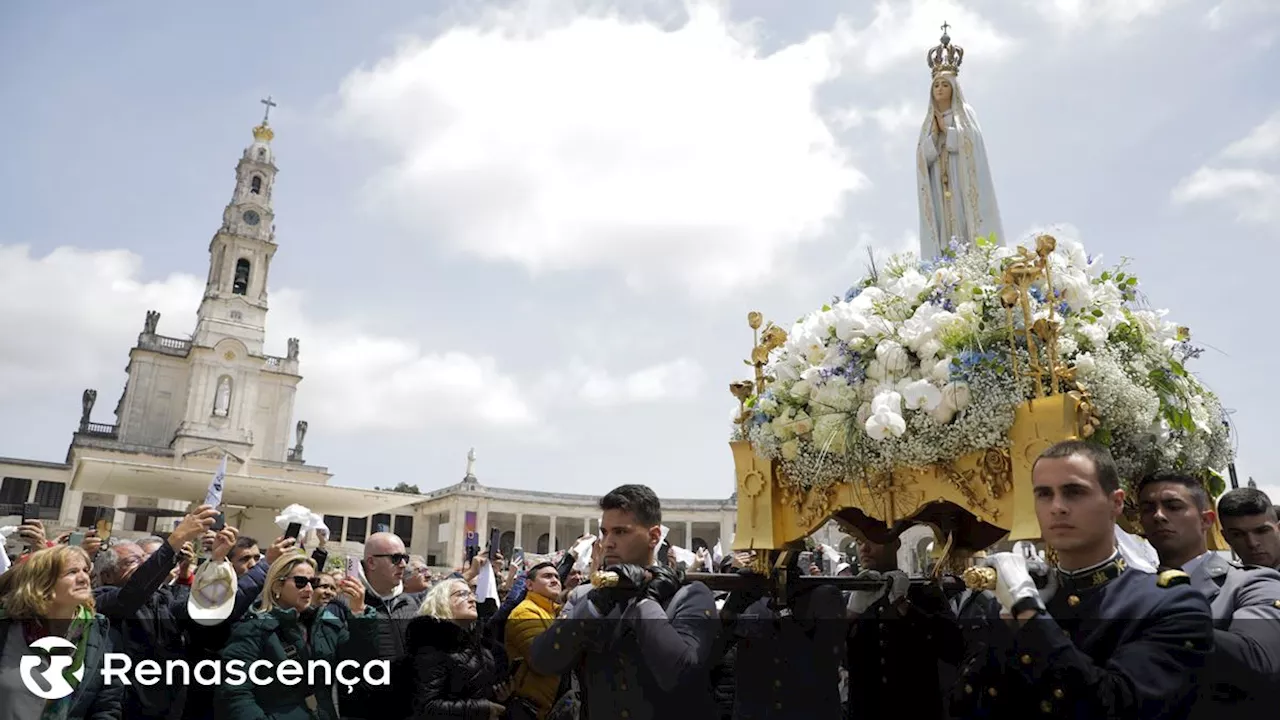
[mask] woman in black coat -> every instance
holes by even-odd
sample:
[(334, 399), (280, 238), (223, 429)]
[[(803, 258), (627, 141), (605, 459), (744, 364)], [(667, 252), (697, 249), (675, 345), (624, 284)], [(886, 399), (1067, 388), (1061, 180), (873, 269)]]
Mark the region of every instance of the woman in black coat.
[(414, 696), (414, 716), (423, 720), (442, 718), (464, 718), (468, 720), (500, 720), (506, 712), (504, 704), (511, 692), (508, 670), (479, 627), (475, 596), (465, 581), (450, 580), (436, 584), (428, 594), (417, 617), (408, 626), (407, 639), (416, 677)]

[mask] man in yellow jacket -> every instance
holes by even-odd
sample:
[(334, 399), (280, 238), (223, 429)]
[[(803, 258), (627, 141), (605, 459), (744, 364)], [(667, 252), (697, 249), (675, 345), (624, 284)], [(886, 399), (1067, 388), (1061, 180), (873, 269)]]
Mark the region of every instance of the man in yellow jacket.
[(526, 598), (510, 612), (505, 631), (505, 646), (508, 657), (513, 664), (522, 660), (514, 678), (513, 701), (520, 698), (536, 709), (538, 720), (543, 720), (556, 700), (556, 695), (561, 681), (561, 677), (536, 674), (528, 667), (527, 656), (535, 638), (550, 627), (561, 607), (557, 602), (561, 593), (561, 584), (557, 568), (552, 563), (540, 563), (527, 570)]

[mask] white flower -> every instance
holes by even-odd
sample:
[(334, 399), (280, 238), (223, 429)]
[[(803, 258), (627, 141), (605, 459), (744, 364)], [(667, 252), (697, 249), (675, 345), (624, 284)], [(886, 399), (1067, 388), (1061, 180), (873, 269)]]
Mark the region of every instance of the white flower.
[(847, 415), (841, 414), (828, 414), (819, 418), (814, 426), (813, 441), (819, 450), (839, 455), (843, 455), (845, 451), (845, 444)]
[(886, 409), (879, 409), (865, 423), (866, 432), (873, 440), (882, 441), (890, 437), (900, 437), (906, 432), (906, 424), (901, 415), (891, 412)]
[(943, 266), (934, 271), (931, 279), (933, 284), (938, 287), (942, 287), (948, 285), (958, 284), (960, 281), (960, 276), (951, 266)]
[(1078, 373), (1082, 376), (1090, 374), (1096, 369), (1096, 363), (1092, 355), (1088, 352), (1079, 354), (1075, 359), (1075, 367)]
[(820, 389), (813, 393), (811, 404), (814, 414), (834, 412), (838, 413), (846, 413), (854, 409), (857, 403), (857, 394), (842, 377), (833, 377)]
[(952, 382), (943, 387), (941, 391), (942, 401), (949, 405), (958, 411), (963, 411), (970, 405), (971, 399), (971, 394), (969, 386), (965, 383), (961, 382)]
[(1100, 348), (1105, 345), (1109, 332), (1097, 323), (1085, 323), (1079, 327), (1078, 332), (1087, 341), (1096, 348)]
[(770, 430), (774, 436), (783, 441), (786, 441), (794, 437), (793, 420), (784, 416), (780, 416), (770, 422)]
[(920, 345), (916, 351), (918, 356), (923, 360), (929, 359), (935, 357), (942, 348), (942, 344), (939, 340), (931, 338)]
[(856, 419), (857, 423), (861, 426), (865, 426), (866, 421), (873, 413), (871, 405), (868, 401), (867, 403), (862, 403), (857, 412)]
[(929, 284), (929, 280), (914, 269), (908, 268), (901, 277), (894, 279), (888, 285), (887, 290), (892, 294), (914, 302)]
[(883, 362), (878, 358), (871, 361), (867, 366), (865, 370), (867, 378), (876, 381), (882, 381), (886, 379), (886, 370)]
[(935, 386), (927, 380), (918, 380), (909, 382), (903, 390), (902, 395), (905, 405), (908, 409), (932, 411), (942, 402), (942, 392)]
[(791, 430), (798, 436), (804, 436), (809, 434), (813, 428), (813, 421), (809, 415), (803, 411), (797, 412), (797, 414), (791, 426)]
[(783, 459), (788, 461), (793, 460), (796, 458), (799, 452), (799, 442), (793, 439), (782, 444), (781, 448), (781, 452)]
[(902, 411), (902, 396), (897, 392), (893, 390), (882, 390), (876, 394), (871, 403), (871, 407), (873, 414), (883, 412), (888, 412), (892, 414), (900, 415)]
[(944, 401), (937, 406), (934, 410), (929, 413), (932, 418), (938, 423), (944, 425), (950, 423), (957, 413), (956, 409), (950, 404)]
[(1094, 292), (1089, 278), (1082, 272), (1076, 271), (1054, 278), (1055, 289), (1061, 292), (1062, 298), (1072, 310), (1077, 312), (1090, 306), (1093, 302)]
[(906, 371), (910, 361), (906, 349), (900, 344), (892, 340), (882, 340), (876, 347), (876, 359), (882, 363), (886, 375), (896, 375)]
[(781, 362), (773, 368), (773, 375), (780, 383), (793, 382), (799, 378), (799, 370), (791, 362)]
[(758, 405), (758, 409), (770, 416), (776, 416), (778, 411), (778, 403), (776, 399), (771, 396), (764, 396), (759, 399)]
[(811, 386), (808, 380), (802, 379), (792, 384), (788, 392), (793, 398), (802, 399), (806, 398), (810, 395)]
[(938, 382), (942, 383), (949, 382), (953, 366), (952, 359), (949, 355), (938, 361), (932, 365), (928, 374), (930, 378)]

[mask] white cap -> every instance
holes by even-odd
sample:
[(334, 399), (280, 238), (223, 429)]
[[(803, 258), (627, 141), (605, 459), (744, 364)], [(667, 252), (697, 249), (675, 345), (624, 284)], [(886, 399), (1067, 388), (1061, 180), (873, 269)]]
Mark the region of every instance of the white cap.
[(842, 572), (850, 568), (850, 564), (846, 562), (841, 562), (836, 566), (835, 570), (835, 574), (838, 575)]
[(221, 562), (208, 561), (202, 564), (197, 571), (193, 580), (187, 606), (190, 617), (199, 624), (209, 626), (219, 625), (230, 617), (233, 608), (237, 590), (237, 577), (230, 562), (225, 560)]

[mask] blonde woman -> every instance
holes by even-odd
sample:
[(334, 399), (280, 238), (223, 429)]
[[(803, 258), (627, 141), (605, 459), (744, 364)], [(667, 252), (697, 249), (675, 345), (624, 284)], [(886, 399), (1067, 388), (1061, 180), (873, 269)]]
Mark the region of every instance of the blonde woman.
[(429, 591), (415, 619), (409, 625), (407, 636), (416, 679), (414, 691), (414, 717), (423, 720), (454, 717), (498, 720), (507, 711), (503, 704), (511, 693), (504, 653), (490, 645), (479, 626), (475, 595), (465, 580), (451, 579), (436, 584)]
[[(24, 562), (0, 576), (0, 708), (5, 708), (3, 717), (49, 720), (118, 720), (121, 716), (123, 686), (103, 687), (101, 672), (105, 654), (111, 651), (106, 618), (96, 613), (90, 579), (90, 560), (83, 548), (61, 545), (31, 553)], [(44, 701), (25, 688), (19, 663), (31, 644), (45, 638), (55, 638), (71, 642), (75, 649), (66, 652), (72, 661), (59, 677), (45, 677), (50, 686), (68, 683), (74, 691), (63, 699)], [(40, 667), (50, 667), (51, 658)], [(51, 654), (65, 654), (55, 649)]]
[[(235, 720), (338, 720), (332, 675), (327, 684), (309, 685), (313, 674), (305, 671), (309, 662), (322, 661), (336, 669), (338, 663), (347, 659), (362, 663), (375, 659), (376, 627), (374, 610), (365, 606), (363, 584), (345, 577), (338, 588), (346, 597), (352, 615), (349, 623), (327, 607), (312, 607), (312, 598), (320, 581), (313, 559), (292, 552), (277, 559), (268, 570), (257, 610), (235, 626), (221, 654), (224, 660), (241, 660), (247, 668), (254, 661), (264, 660), (274, 668), (286, 660), (294, 660), (302, 666), (304, 673), (299, 684), (223, 685), (216, 690), (215, 717)], [(314, 679), (324, 680), (325, 673), (314, 673)]]

